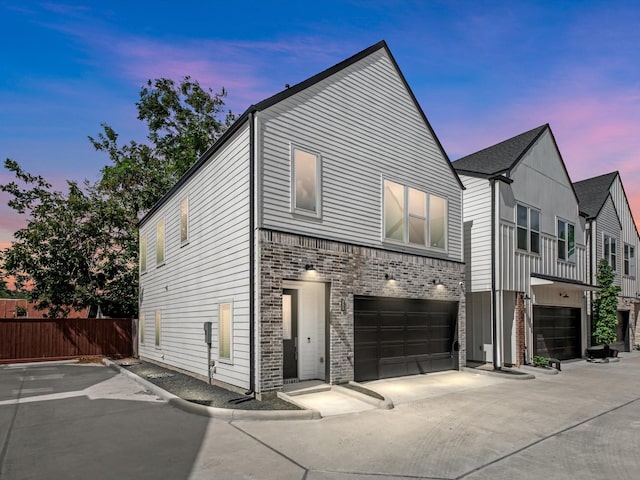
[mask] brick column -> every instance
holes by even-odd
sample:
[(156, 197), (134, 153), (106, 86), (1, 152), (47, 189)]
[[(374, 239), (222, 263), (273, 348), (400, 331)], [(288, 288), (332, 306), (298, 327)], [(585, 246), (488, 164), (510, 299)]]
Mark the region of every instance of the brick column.
[(524, 293), (519, 291), (516, 295), (515, 315), (516, 331), (516, 366), (522, 365), (526, 348), (525, 308)]

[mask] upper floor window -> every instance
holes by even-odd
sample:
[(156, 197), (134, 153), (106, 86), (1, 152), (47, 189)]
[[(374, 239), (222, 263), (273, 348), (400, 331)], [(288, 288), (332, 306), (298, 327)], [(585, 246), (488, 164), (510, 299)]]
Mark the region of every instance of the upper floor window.
[(181, 245), (188, 243), (189, 239), (189, 202), (188, 197), (182, 200), (180, 204), (180, 237)]
[(163, 264), (165, 260), (165, 227), (164, 220), (159, 220), (156, 225), (156, 265), (159, 266)]
[(517, 247), (520, 250), (529, 251), (538, 254), (540, 253), (540, 211), (517, 203), (516, 209)]
[(446, 199), (409, 187), (393, 182), (384, 180), (384, 239), (445, 250), (446, 249), (447, 229), (447, 203)]
[(562, 220), (557, 220), (558, 259), (571, 262), (575, 262), (576, 249), (575, 246), (575, 226), (572, 224)]
[(143, 234), (140, 238), (140, 256), (139, 260), (140, 266), (140, 273), (146, 272), (147, 268), (147, 235)]
[(321, 163), (319, 155), (307, 152), (294, 147), (292, 151), (292, 208), (295, 213), (300, 213), (315, 216), (320, 216), (320, 167)]
[(609, 264), (614, 272), (617, 270), (617, 239), (608, 235), (604, 234), (603, 249), (603, 257)]
[(635, 277), (636, 272), (635, 255), (635, 247), (627, 244), (624, 244), (624, 274), (631, 277)]

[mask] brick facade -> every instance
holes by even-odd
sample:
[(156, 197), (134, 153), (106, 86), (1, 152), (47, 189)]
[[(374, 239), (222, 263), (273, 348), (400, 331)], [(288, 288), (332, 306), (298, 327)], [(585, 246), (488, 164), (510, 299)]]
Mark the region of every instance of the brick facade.
[[(280, 390), (283, 384), (282, 369), (282, 298), (283, 280), (311, 281), (305, 269), (305, 264), (313, 264), (316, 270), (313, 274), (313, 281), (323, 282), (330, 286), (329, 306), (329, 382), (333, 384), (353, 380), (354, 323), (353, 298), (358, 295), (443, 300), (459, 302), (457, 331), (460, 348), (458, 352), (458, 365), (465, 365), (466, 356), (465, 345), (465, 295), (460, 283), (464, 281), (464, 265), (457, 262), (354, 245), (268, 230), (260, 230), (258, 236), (258, 320), (259, 349), (258, 358), (259, 369), (258, 392), (268, 392)], [(389, 272), (396, 278), (395, 282), (386, 282), (385, 277)], [(344, 298), (347, 306), (345, 313), (341, 312), (341, 302)], [(438, 287), (432, 283), (438, 278), (443, 285)]]
[(516, 342), (515, 365), (519, 367), (523, 363), (526, 350), (526, 337), (525, 318), (526, 310), (525, 306), (524, 293), (518, 292), (516, 295), (515, 316), (516, 330)]

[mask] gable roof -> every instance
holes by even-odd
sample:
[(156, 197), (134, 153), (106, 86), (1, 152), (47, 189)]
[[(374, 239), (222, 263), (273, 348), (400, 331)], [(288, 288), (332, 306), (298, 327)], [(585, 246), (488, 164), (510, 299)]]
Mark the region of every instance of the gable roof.
[(516, 166), (519, 161), (534, 143), (550, 125), (545, 124), (484, 149), (461, 158), (453, 162), (453, 166), (459, 174), (468, 174), (472, 176), (477, 175), (489, 177), (508, 172)]
[(147, 212), (139, 222), (140, 226), (170, 198), (190, 178), (207, 162), (212, 155), (225, 145), (228, 140), (250, 119), (254, 113), (264, 110), (312, 86), (382, 49), (386, 52), (403, 84), (410, 96), (418, 112), (435, 142), (439, 150), (461, 188), (465, 188), (458, 174), (451, 164), (450, 160), (406, 80), (384, 40), (375, 44), (323, 71), (268, 98), (248, 107), (224, 133), (185, 173), (171, 189)]
[(610, 189), (613, 182), (618, 175), (617, 171), (573, 183), (579, 201), (580, 211), (586, 214), (590, 218), (596, 218), (603, 207), (610, 193)]

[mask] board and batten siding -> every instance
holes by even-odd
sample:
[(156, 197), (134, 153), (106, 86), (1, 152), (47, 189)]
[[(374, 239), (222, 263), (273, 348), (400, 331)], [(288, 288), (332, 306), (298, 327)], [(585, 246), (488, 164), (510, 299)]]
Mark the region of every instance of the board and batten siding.
[(621, 238), (622, 232), (622, 228), (619, 217), (611, 196), (609, 196), (598, 215), (596, 224), (597, 228), (595, 233), (596, 241), (596, 260), (594, 276), (594, 282), (597, 278), (597, 268), (599, 263), (604, 257), (604, 235), (615, 238), (616, 240), (616, 268), (614, 281), (614, 285), (621, 286), (623, 250), (623, 243)]
[(465, 188), (463, 193), (464, 205), (464, 259), (466, 266), (466, 282), (467, 292), (474, 292), (491, 290), (491, 270), (492, 266), (491, 243), (491, 186), (489, 180), (481, 178), (466, 176), (460, 176)]
[[(140, 312), (145, 314), (145, 343), (140, 346), (140, 355), (206, 377), (207, 373), (207, 346), (204, 338), (203, 323), (210, 320), (213, 324), (212, 359), (216, 361), (213, 378), (241, 388), (249, 387), (249, 145), (249, 124), (243, 127), (218, 151), (157, 211), (141, 225), (141, 234), (147, 234), (147, 272), (141, 275), (140, 284), (143, 294)], [(233, 303), (232, 362), (219, 361), (218, 350), (219, 303)], [(165, 222), (166, 252), (164, 266), (155, 265), (156, 223), (161, 217)], [(189, 202), (189, 244), (180, 245), (180, 203), (186, 196)], [(162, 320), (161, 343), (159, 348), (154, 345), (154, 320), (156, 311), (160, 311)]]
[[(636, 276), (632, 277), (624, 275), (624, 269), (620, 270), (621, 277), (622, 296), (629, 297), (635, 297), (639, 291), (637, 279), (638, 271), (638, 261), (640, 241), (631, 210), (627, 200), (619, 174), (615, 179), (610, 188), (611, 198), (616, 209), (621, 226), (621, 231), (622, 249), (625, 243), (635, 247), (635, 266)], [(624, 262), (624, 250), (621, 250), (621, 261)]]
[[(257, 117), (260, 149), (258, 153), (261, 183), (259, 191), (260, 200), (259, 227), (374, 247), (404, 250), (402, 246), (385, 244), (382, 240), (382, 180), (386, 179), (446, 198), (448, 202), (448, 224), (447, 253), (426, 249), (410, 249), (416, 253), (462, 261), (462, 191), (448, 161), (441, 152), (386, 51), (380, 50), (341, 70), (308, 88), (258, 113)], [(290, 153), (292, 145), (321, 156), (321, 218), (315, 219), (291, 214), (291, 164)]]

